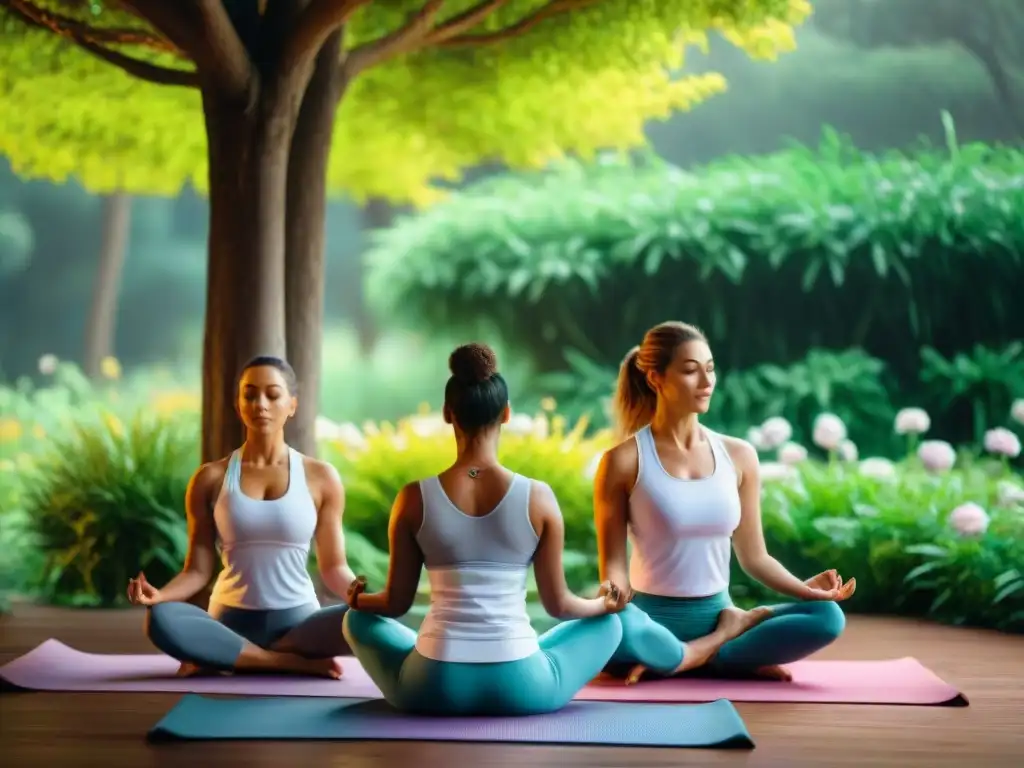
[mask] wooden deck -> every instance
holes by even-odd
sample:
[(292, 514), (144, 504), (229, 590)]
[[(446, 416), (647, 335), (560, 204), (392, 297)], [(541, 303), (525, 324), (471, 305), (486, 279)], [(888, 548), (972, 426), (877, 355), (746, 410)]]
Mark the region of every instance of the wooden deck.
[[(338, 768), (365, 768), (392, 763), (420, 767), (449, 765), (474, 766), (516, 765), (593, 767), (727, 765), (825, 768), (833, 766), (1007, 767), (1024, 765), (1024, 637), (937, 626), (906, 620), (853, 617), (843, 638), (820, 658), (875, 659), (914, 655), (967, 695), (972, 705), (968, 708), (737, 704), (758, 746), (751, 752), (617, 748), (575, 748), (507, 745), (392, 742), (253, 742), (150, 745), (144, 733), (175, 704), (177, 694), (30, 693), (0, 695), (0, 749), (4, 765), (20, 768), (31, 766), (96, 766), (100, 768), (170, 766), (173, 761), (250, 766), (329, 765)], [(77, 611), (18, 605), (13, 615), (0, 618), (0, 664), (53, 637), (84, 651), (136, 653), (153, 651), (141, 634), (141, 611)]]

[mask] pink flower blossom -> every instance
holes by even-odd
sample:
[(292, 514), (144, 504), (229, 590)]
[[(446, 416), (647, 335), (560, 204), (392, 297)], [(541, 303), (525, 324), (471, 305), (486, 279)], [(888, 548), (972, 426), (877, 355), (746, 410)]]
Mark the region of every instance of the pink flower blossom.
[(931, 425), (930, 418), (927, 412), (920, 408), (912, 407), (902, 409), (896, 414), (894, 425), (894, 431), (898, 434), (902, 435), (907, 434), (922, 434), (928, 431)]
[(975, 503), (967, 502), (958, 506), (950, 513), (948, 521), (951, 527), (959, 534), (964, 537), (981, 535), (987, 530), (989, 523), (989, 516), (985, 510)]
[(806, 460), (809, 455), (805, 447), (793, 442), (788, 442), (778, 449), (778, 458), (781, 463), (791, 466), (802, 462)]
[(956, 462), (956, 451), (948, 442), (937, 440), (923, 441), (918, 450), (918, 458), (929, 472), (944, 472), (950, 470)]
[(984, 446), (986, 451), (1011, 458), (1015, 458), (1021, 454), (1021, 442), (1017, 435), (1005, 428), (999, 427), (987, 431), (984, 438)]
[(780, 447), (790, 439), (792, 435), (792, 428), (789, 422), (785, 418), (776, 416), (768, 419), (761, 425), (761, 432), (763, 444), (763, 449), (768, 450)]
[(816, 445), (828, 451), (836, 450), (841, 442), (847, 437), (847, 429), (843, 421), (833, 413), (822, 413), (815, 419), (812, 438)]

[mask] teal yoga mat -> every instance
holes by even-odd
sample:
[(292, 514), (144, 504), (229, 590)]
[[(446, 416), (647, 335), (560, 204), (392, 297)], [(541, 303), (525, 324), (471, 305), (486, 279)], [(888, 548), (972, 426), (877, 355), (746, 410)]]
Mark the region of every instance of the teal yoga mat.
[(382, 700), (284, 697), (248, 698), (212, 698), (191, 694), (184, 697), (149, 733), (150, 740), (358, 740), (362, 741), (401, 740), (622, 746), (753, 749), (754, 743), (734, 705), (725, 699), (703, 704), (659, 704), (604, 702), (573, 702), (558, 712), (542, 715), (511, 717), (434, 717), (399, 714)]

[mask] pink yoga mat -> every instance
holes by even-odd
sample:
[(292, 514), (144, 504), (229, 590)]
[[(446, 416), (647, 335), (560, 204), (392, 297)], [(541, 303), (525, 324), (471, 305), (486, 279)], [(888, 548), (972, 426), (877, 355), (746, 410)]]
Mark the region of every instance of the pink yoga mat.
[[(788, 666), (794, 677), (791, 682), (691, 678), (647, 681), (628, 687), (617, 681), (595, 681), (576, 696), (576, 700), (643, 702), (707, 702), (726, 699), (736, 702), (769, 702), (967, 706), (967, 698), (915, 659), (907, 658), (876, 661), (803, 661)], [(152, 692), (354, 698), (381, 698), (381, 693), (354, 657), (342, 657), (344, 677), (340, 680), (261, 675), (241, 675), (181, 678), (174, 677), (179, 662), (161, 654), (133, 655), (86, 654), (52, 639), (0, 668), (0, 677), (8, 687), (35, 691)]]

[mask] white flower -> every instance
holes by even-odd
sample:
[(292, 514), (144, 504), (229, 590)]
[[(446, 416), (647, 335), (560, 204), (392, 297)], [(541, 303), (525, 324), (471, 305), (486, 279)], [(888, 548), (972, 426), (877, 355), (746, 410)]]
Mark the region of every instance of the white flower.
[(794, 480), (800, 476), (795, 467), (790, 465), (779, 462), (765, 462), (760, 465), (760, 473), (763, 482), (770, 482), (789, 481)]
[(316, 440), (338, 439), (338, 425), (325, 417), (321, 416), (317, 416), (315, 420), (314, 430)]
[(984, 446), (986, 451), (1011, 458), (1015, 458), (1021, 454), (1021, 442), (1017, 435), (1005, 428), (999, 427), (987, 431), (984, 437)]
[(525, 413), (513, 413), (510, 418), (508, 423), (504, 425), (504, 430), (511, 434), (522, 435), (532, 434), (534, 427), (534, 418)]
[(997, 497), (999, 506), (1011, 506), (1024, 503), (1024, 488), (1013, 482), (1004, 480), (997, 483)]
[(789, 422), (783, 417), (776, 416), (768, 419), (761, 425), (762, 444), (763, 450), (768, 450), (780, 447), (788, 441), (792, 436), (792, 428)]
[(44, 375), (51, 375), (55, 373), (59, 363), (58, 358), (52, 354), (44, 354), (39, 359), (37, 364), (39, 372)]
[(813, 427), (812, 440), (818, 446), (828, 451), (836, 450), (841, 442), (847, 438), (847, 429), (844, 423), (837, 415), (830, 413), (822, 413), (815, 420)]
[(853, 441), (846, 439), (839, 443), (837, 451), (842, 461), (851, 462), (857, 461), (859, 453), (857, 446)]
[(362, 449), (366, 447), (367, 441), (365, 436), (358, 426), (351, 422), (348, 422), (337, 425), (336, 435), (336, 439), (348, 447), (356, 449)]
[(956, 462), (956, 451), (948, 442), (939, 440), (922, 441), (917, 453), (919, 459), (927, 470), (933, 472), (944, 472), (952, 468)]
[(890, 460), (879, 457), (870, 457), (860, 462), (859, 469), (861, 474), (866, 477), (881, 480), (888, 480), (894, 478), (896, 472), (894, 464)]
[(599, 452), (593, 456), (584, 469), (583, 475), (588, 480), (593, 480), (597, 470), (603, 457), (603, 452)]
[(758, 427), (751, 427), (747, 433), (747, 441), (758, 451), (764, 450), (764, 435), (762, 429)]
[(1022, 398), (1014, 401), (1011, 407), (1011, 418), (1020, 424), (1024, 425), (1024, 398)]
[(907, 434), (922, 434), (926, 432), (930, 429), (931, 423), (928, 413), (920, 408), (912, 407), (900, 410), (896, 415), (894, 422), (894, 431), (898, 434), (902, 435)]
[(778, 453), (778, 460), (782, 463), (791, 466), (802, 462), (806, 460), (808, 455), (806, 448), (794, 442), (788, 442), (779, 448)]
[(987, 530), (989, 523), (989, 517), (985, 510), (973, 502), (966, 502), (955, 508), (949, 515), (949, 524), (960, 536), (974, 536), (982, 534)]
[(450, 425), (445, 422), (442, 414), (438, 413), (411, 416), (407, 422), (412, 432), (420, 438), (428, 438), (438, 436), (444, 434), (451, 429)]

